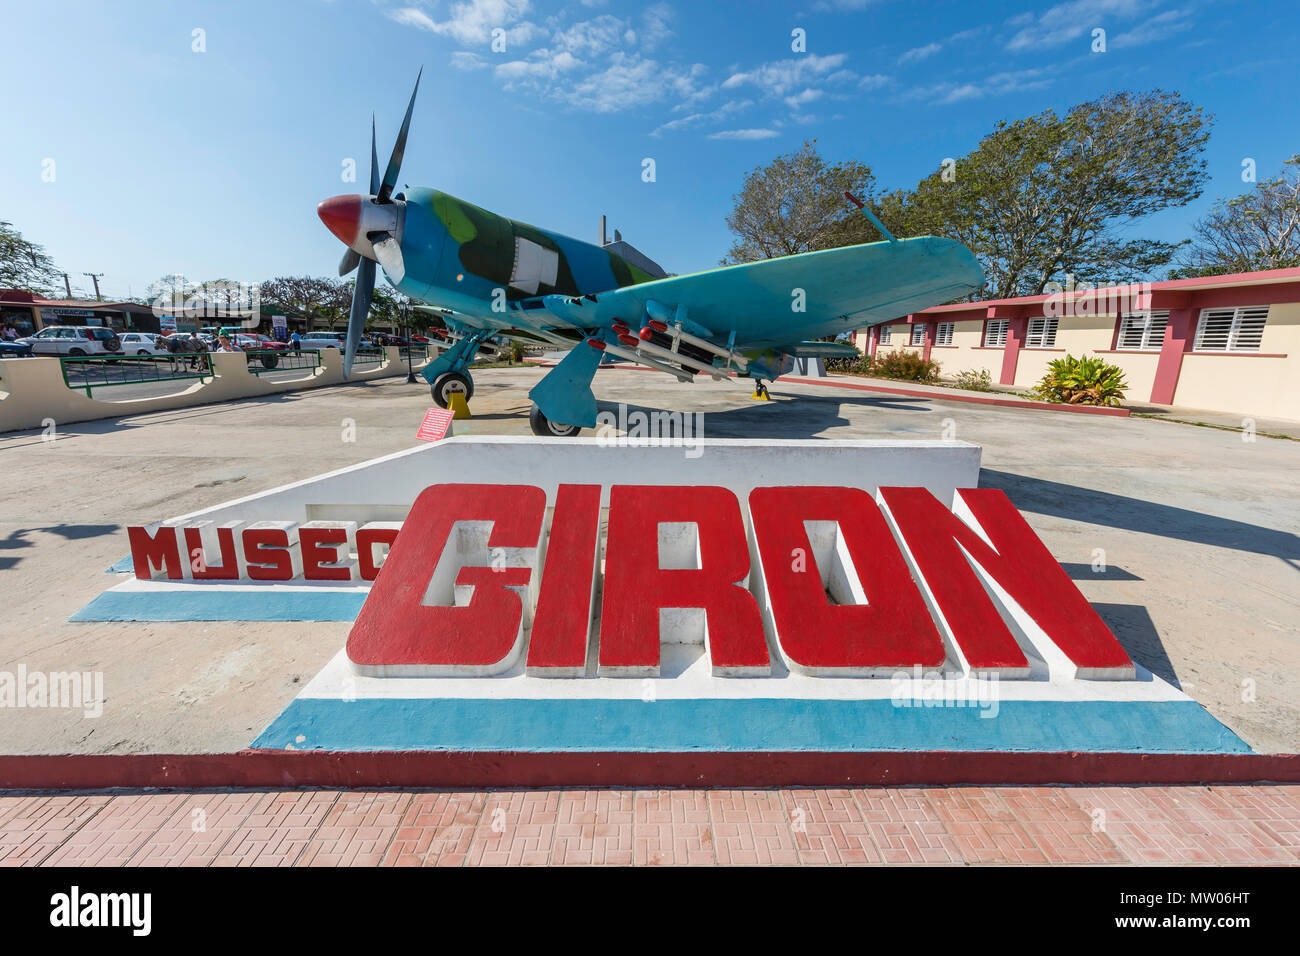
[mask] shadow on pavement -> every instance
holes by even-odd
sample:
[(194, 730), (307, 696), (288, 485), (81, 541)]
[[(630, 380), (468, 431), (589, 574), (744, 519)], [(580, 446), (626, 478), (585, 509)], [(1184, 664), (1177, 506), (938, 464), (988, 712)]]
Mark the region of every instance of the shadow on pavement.
[(1300, 537), (1292, 533), (1190, 510), (1068, 484), (986, 469), (981, 469), (980, 486), (1001, 489), (1020, 511), (1034, 513), (1251, 553), (1275, 556), (1295, 566), (1300, 562)]

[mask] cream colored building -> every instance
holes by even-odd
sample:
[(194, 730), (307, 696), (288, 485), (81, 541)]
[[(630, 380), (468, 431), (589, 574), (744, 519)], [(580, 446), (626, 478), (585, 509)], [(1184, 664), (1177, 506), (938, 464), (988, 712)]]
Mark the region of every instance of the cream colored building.
[(995, 384), (1030, 387), (1039, 381), (1051, 360), (1066, 355), (1097, 355), (1125, 370), (1127, 404), (1151, 403), (1300, 421), (1300, 267), (1273, 271), (1138, 284), (1129, 286), (935, 307), (857, 332), (854, 343), (867, 355), (892, 350), (913, 350), (941, 364), (941, 377), (949, 379), (966, 370), (987, 370)]

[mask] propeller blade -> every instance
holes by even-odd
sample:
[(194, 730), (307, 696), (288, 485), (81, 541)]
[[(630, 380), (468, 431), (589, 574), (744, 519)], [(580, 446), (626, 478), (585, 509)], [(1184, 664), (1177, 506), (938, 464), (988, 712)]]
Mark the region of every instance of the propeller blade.
[(360, 264), (351, 304), (344, 355), (344, 378), (349, 378), (361, 334), (364, 328), (370, 305), (375, 281), (375, 264), (373, 260), (363, 258)]
[(404, 262), (400, 246), (397, 240), (388, 232), (371, 234), (372, 246), (379, 263), (383, 268), (391, 283), (396, 286), (401, 283), (404, 276)]
[(376, 145), (375, 122), (374, 116), (372, 113), (372, 138), (370, 172), (369, 189), (371, 195), (377, 195), (380, 186)]
[(377, 201), (381, 203), (388, 203), (395, 187), (403, 157), (415, 100), (422, 71), (421, 67), (402, 125), (377, 195)]
[(338, 269), (338, 273), (340, 277), (346, 275), (354, 270), (359, 263), (361, 258), (359, 253), (351, 248), (347, 248), (340, 262)]

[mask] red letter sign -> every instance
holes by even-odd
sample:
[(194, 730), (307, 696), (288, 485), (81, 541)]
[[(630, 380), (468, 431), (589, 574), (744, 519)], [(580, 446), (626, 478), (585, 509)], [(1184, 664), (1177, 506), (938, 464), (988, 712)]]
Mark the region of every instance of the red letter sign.
[(567, 677), (584, 675), (593, 605), (600, 513), (601, 485), (559, 485), (547, 547), (541, 588), (526, 660), (527, 673), (542, 676)]
[[(917, 665), (931, 667), (942, 664), (946, 656), (944, 645), (873, 497), (861, 489), (829, 487), (770, 487), (753, 489), (748, 500), (775, 632), (783, 654), (793, 669), (817, 676), (871, 676)], [(832, 537), (825, 568), (816, 563), (804, 522), (834, 522), (839, 527)], [(845, 592), (838, 605), (827, 602), (827, 590)], [(862, 589), (855, 603), (849, 603), (855, 578)]]
[(1133, 678), (1136, 670), (1128, 655), (1002, 491), (994, 489), (958, 489), (953, 513), (924, 488), (880, 488), (885, 506), (955, 641), (972, 669), (1027, 674), (1029, 664), (970, 563), (977, 564), (1028, 617), (1019, 621), (1022, 627), (1037, 627), (1076, 667), (1079, 678)]
[(135, 575), (140, 580), (149, 580), (158, 576), (164, 569), (167, 579), (178, 580), (184, 578), (183, 567), (175, 527), (162, 526), (152, 536), (145, 527), (128, 527), (128, 534)]
[[(735, 493), (723, 487), (615, 486), (611, 489), (599, 654), (599, 672), (617, 676), (651, 676), (660, 673), (660, 611), (703, 608), (705, 641), (715, 675), (765, 675), (770, 673), (770, 661), (758, 606), (746, 586), (751, 571), (745, 533)], [(698, 541), (698, 567), (660, 569), (659, 526), (663, 524), (695, 524)]]
[[(510, 550), (536, 548), (545, 509), (545, 493), (537, 487), (445, 484), (428, 487), (418, 497), (350, 633), (347, 644), (348, 657), (363, 673), (375, 676), (491, 675), (509, 669), (517, 660), (521, 649), (524, 612), (531, 572), (527, 567), (507, 567), (495, 559)], [(486, 548), (494, 555), (490, 566), (458, 566), (457, 551), (463, 541), (455, 526), (465, 522), (491, 522)], [(437, 588), (451, 583), (453, 570), (457, 601), (435, 593), (430, 599), (441, 604), (424, 603), (432, 582)]]

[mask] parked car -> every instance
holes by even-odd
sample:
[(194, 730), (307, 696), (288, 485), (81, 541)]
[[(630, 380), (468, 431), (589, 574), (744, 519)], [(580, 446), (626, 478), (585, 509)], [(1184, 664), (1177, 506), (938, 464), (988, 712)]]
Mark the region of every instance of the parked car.
[(121, 341), (112, 329), (100, 327), (53, 326), (42, 329), (34, 335), (17, 341), (28, 344), (35, 355), (61, 356), (113, 355), (122, 353)]
[(241, 348), (247, 351), (282, 351), (288, 348), (286, 344), (257, 333), (248, 333), (235, 336), (235, 343)]
[(31, 357), (33, 353), (30, 345), (25, 343), (24, 340), (10, 340), (0, 339), (0, 358), (10, 358)]
[(126, 332), (119, 336), (123, 353), (128, 355), (133, 354), (140, 356), (164, 354), (168, 353), (164, 338), (156, 333), (144, 332)]
[[(302, 336), (300, 348), (317, 350), (325, 348), (336, 348), (343, 351), (346, 341), (346, 332), (313, 332)], [(372, 343), (363, 335), (359, 341), (359, 347), (369, 347)]]

